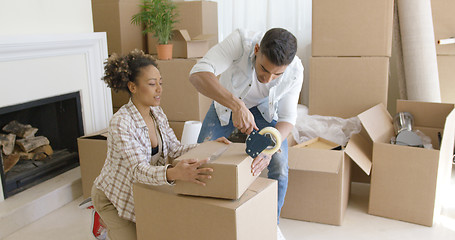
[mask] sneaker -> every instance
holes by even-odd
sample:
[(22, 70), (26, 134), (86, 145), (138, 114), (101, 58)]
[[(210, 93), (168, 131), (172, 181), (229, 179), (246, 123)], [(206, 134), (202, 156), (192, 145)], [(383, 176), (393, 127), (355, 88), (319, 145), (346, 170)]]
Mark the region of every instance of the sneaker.
[(79, 208), (82, 209), (92, 209), (94, 208), (91, 200), (91, 197), (90, 197), (86, 199), (79, 204)]
[(282, 233), (278, 225), (277, 228), (277, 240), (285, 240), (285, 238)]
[(92, 210), (92, 218), (91, 231), (94, 237), (99, 240), (107, 240), (107, 229), (102, 225), (100, 216), (99, 215), (95, 210)]

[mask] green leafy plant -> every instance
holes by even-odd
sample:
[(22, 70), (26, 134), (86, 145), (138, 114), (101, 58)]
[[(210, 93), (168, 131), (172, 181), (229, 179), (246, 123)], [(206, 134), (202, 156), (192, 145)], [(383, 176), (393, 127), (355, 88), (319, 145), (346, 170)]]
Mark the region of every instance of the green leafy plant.
[(173, 25), (177, 22), (176, 17), (178, 16), (176, 12), (176, 5), (170, 0), (143, 0), (141, 6), (141, 11), (133, 16), (130, 23), (137, 25), (144, 25), (145, 29), (143, 31), (144, 34), (151, 33), (154, 35), (153, 36), (158, 38), (158, 44), (168, 44), (168, 42), (172, 37), (172, 33)]

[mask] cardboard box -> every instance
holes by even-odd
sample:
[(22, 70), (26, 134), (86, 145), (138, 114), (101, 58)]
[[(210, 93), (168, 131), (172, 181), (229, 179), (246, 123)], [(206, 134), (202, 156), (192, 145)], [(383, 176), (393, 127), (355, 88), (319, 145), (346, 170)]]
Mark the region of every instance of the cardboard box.
[[(397, 112), (410, 112), (414, 117), (414, 129), (419, 130), (432, 139), (434, 149), (428, 149), (390, 144), (390, 140), (394, 133), (391, 117), (384, 106), (380, 104), (360, 114), (359, 117), (365, 129), (368, 133), (369, 138), (359, 135), (354, 135), (349, 142), (345, 150), (362, 149), (356, 156), (350, 155), (353, 159), (357, 157), (357, 161), (372, 161), (373, 165), (370, 190), (369, 213), (375, 215), (409, 222), (428, 226), (432, 226), (433, 222), (438, 216), (441, 210), (441, 196), (447, 191), (446, 187), (450, 181), (454, 143), (455, 117), (454, 104), (431, 103), (399, 100), (397, 104)], [(438, 139), (438, 133), (442, 134), (442, 140), (440, 145)]]
[(141, 0), (92, 0), (93, 23), (95, 32), (106, 32), (107, 36), (108, 52), (110, 56), (113, 53), (126, 54), (135, 49), (146, 50), (146, 44), (145, 35), (143, 35), (141, 27), (130, 23), (133, 15), (139, 13), (141, 9), (140, 8)]
[(129, 93), (125, 91), (121, 91), (115, 92), (115, 91), (111, 89), (112, 103), (112, 104), (114, 108), (118, 108), (122, 107), (125, 104), (127, 104), (130, 98), (130, 97)]
[[(218, 42), (218, 25), (217, 6), (217, 2), (209, 1), (183, 1), (179, 2), (175, 2), (179, 16), (178, 19), (179, 21), (174, 25), (174, 29), (186, 29), (188, 32), (191, 38), (202, 35), (211, 36), (208, 40), (209, 48), (217, 44)], [(150, 53), (156, 54), (156, 46), (158, 42), (156, 38), (152, 37), (151, 35), (147, 35), (147, 39)]]
[(98, 132), (88, 135), (77, 138), (79, 157), (81, 174), (83, 197), (86, 198), (91, 197), (91, 191), (94, 180), (98, 177), (103, 166), (107, 155), (107, 128)]
[(208, 39), (201, 35), (193, 38), (191, 38), (187, 30), (184, 29), (180, 30), (173, 30), (173, 37), (170, 43), (173, 44), (173, 50), (172, 54), (173, 58), (198, 58), (203, 57), (208, 50), (209, 50)]
[(174, 239), (196, 240), (205, 239), (230, 240), (247, 240), (254, 239), (275, 240), (277, 236), (277, 214), (276, 210), (277, 202), (277, 181), (263, 178), (257, 178), (239, 200), (229, 200), (188, 196), (173, 194), (171, 186), (150, 186), (136, 183), (133, 188), (135, 201), (136, 222), (137, 236), (138, 240), (153, 239), (169, 240)]
[(393, 0), (371, 0), (367, 1), (361, 0), (318, 0), (313, 2), (312, 7), (312, 56), (391, 56), (393, 15), (393, 8), (394, 4)]
[(435, 40), (436, 47), (436, 51), (438, 55), (455, 55), (455, 44), (451, 44), (443, 45), (438, 44), (438, 40), (443, 39), (455, 38), (455, 16), (453, 13), (455, 9), (455, 2), (448, 0), (432, 0), (431, 3), (433, 20)]
[(439, 79), (441, 95), (441, 101), (447, 103), (455, 103), (455, 67), (454, 69), (455, 63), (455, 55), (451, 56), (443, 56), (439, 55), (441, 56), (437, 56), (438, 65)]
[(192, 120), (203, 121), (212, 101), (212, 100), (199, 93), (189, 81), (189, 74), (193, 66), (197, 63), (198, 59), (174, 59), (170, 60), (158, 60), (157, 62), (163, 81), (163, 93), (161, 97), (161, 106), (167, 116), (169, 121), (185, 121)]
[(239, 199), (257, 177), (251, 173), (251, 166), (253, 159), (245, 153), (246, 145), (242, 143), (236, 143), (226, 144), (213, 141), (203, 143), (174, 160), (173, 165), (176, 165), (181, 159), (190, 159), (194, 158), (199, 159), (211, 158), (210, 162), (201, 167), (206, 167), (213, 168), (212, 178), (205, 181), (207, 186), (202, 186), (194, 183), (182, 181), (177, 181), (174, 188), (174, 192), (181, 194), (212, 197), (230, 199)]
[(280, 217), (334, 225), (341, 225), (344, 217), (348, 202), (350, 187), (350, 179), (351, 159), (344, 150), (336, 150), (306, 147), (303, 148), (296, 145), (289, 148), (289, 177), (287, 193)]
[(309, 99), (309, 114), (314, 115), (334, 116), (344, 118), (348, 118), (356, 116), (362, 112), (379, 103), (383, 103), (386, 107), (387, 105), (389, 58), (385, 57), (311, 57), (310, 62)]
[(173, 130), (178, 140), (181, 141), (183, 130), (185, 122), (171, 121), (169, 121), (169, 124), (170, 126)]

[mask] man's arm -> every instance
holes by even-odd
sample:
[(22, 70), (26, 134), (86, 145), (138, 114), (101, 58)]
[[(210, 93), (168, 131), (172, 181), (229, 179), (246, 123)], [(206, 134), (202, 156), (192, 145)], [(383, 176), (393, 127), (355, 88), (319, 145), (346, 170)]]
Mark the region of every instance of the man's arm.
[(284, 141), (288, 136), (292, 130), (294, 126), (294, 125), (288, 122), (284, 122), (284, 121), (282, 122), (278, 122), (275, 127), (279, 132), (280, 132), (282, 141)]
[(244, 53), (241, 36), (239, 31), (235, 31), (221, 42), (210, 49), (207, 53), (193, 68), (189, 79), (190, 81), (200, 93), (216, 101), (226, 107), (232, 110), (233, 125), (242, 132), (249, 134), (251, 133), (253, 129), (258, 129), (254, 121), (254, 117), (244, 103), (220, 84), (219, 80), (215, 77), (227, 69), (236, 61), (242, 57)]
[(232, 118), (234, 127), (238, 128), (242, 133), (250, 134), (254, 130), (252, 129), (258, 130), (256, 125), (252, 114), (242, 101), (236, 97), (230, 92), (220, 84), (218, 80), (214, 74), (210, 72), (196, 72), (191, 75), (189, 80), (197, 90), (201, 93), (206, 96), (231, 109), (232, 111)]
[(211, 72), (198, 72), (191, 74), (189, 79), (192, 84), (197, 90), (199, 92), (208, 97), (229, 108), (233, 111), (237, 111), (241, 109), (244, 104), (241, 100), (237, 98), (230, 92), (220, 84), (216, 76)]

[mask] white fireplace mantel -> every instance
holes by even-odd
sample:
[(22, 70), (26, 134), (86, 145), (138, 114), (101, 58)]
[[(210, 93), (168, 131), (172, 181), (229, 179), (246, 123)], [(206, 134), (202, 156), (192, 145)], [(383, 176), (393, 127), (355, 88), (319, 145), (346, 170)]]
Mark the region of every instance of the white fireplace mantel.
[[(83, 33), (79, 34), (37, 35), (0, 36), (0, 108), (78, 91), (81, 96), (82, 116), (84, 131), (87, 134), (106, 128), (113, 113), (110, 91), (102, 80), (104, 64), (107, 57), (107, 42), (105, 33)], [(3, 193), (0, 185), (0, 201), (3, 201)]]

